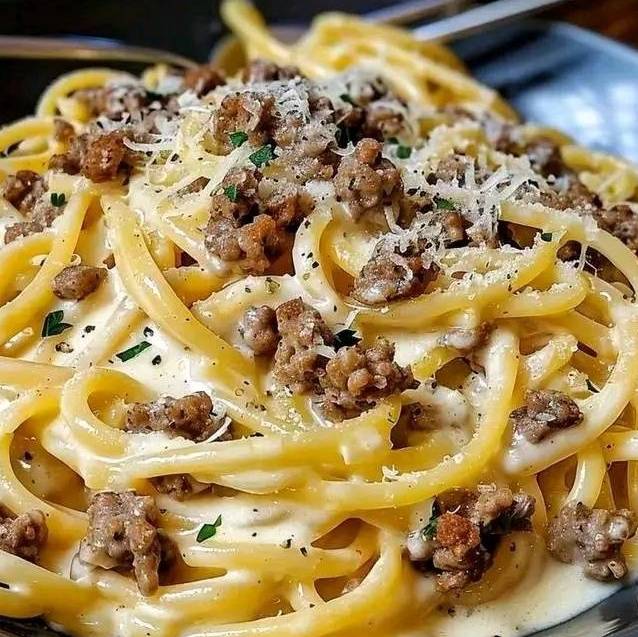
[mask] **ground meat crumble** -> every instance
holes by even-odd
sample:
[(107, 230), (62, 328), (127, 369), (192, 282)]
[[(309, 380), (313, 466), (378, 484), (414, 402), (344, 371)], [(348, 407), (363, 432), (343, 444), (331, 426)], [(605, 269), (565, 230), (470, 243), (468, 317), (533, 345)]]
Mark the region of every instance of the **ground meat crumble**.
[(260, 274), (266, 271), (285, 246), (289, 244), (293, 233), (301, 221), (313, 209), (313, 202), (304, 190), (291, 184), (281, 185), (263, 179), (258, 170), (238, 169), (229, 173), (222, 182), (220, 191), (211, 198), (211, 215), (204, 231), (206, 246), (209, 252), (227, 263), (236, 263), (240, 269), (248, 273)]
[(33, 562), (37, 562), (41, 550), (47, 540), (48, 532), (45, 515), (39, 510), (33, 510), (14, 517), (0, 506), (0, 549), (26, 560)]
[(508, 488), (491, 485), (479, 485), (475, 491), (459, 488), (452, 489), (441, 494), (435, 498), (432, 517), (426, 526), (411, 532), (408, 536), (406, 546), (408, 557), (422, 571), (435, 574), (438, 588), (444, 592), (456, 592), (479, 580), (491, 565), (494, 552), (503, 536), (512, 531), (531, 531), (530, 518), (534, 511), (535, 500), (522, 492), (514, 493)]
[(340, 164), (334, 182), (337, 199), (347, 204), (351, 214), (355, 220), (367, 212), (383, 212), (384, 206), (389, 205), (400, 196), (403, 190), (401, 179), (398, 169), (393, 165), (391, 161), (381, 156), (382, 144), (374, 139), (366, 138), (358, 143), (353, 154), (345, 157)]
[(172, 475), (160, 476), (151, 478), (151, 482), (159, 494), (167, 495), (175, 500), (182, 501), (210, 489), (211, 485), (197, 480), (189, 474), (170, 474)]
[(314, 392), (319, 398), (320, 405), (327, 416), (336, 421), (354, 417), (371, 408), (382, 398), (418, 386), (409, 367), (401, 367), (394, 360), (394, 346), (386, 340), (380, 338), (373, 346), (365, 348), (359, 344), (343, 347), (328, 356), (324, 348), (331, 350), (335, 343), (335, 337), (319, 313), (300, 299), (295, 299), (279, 306), (275, 311), (280, 339), (275, 355), (273, 372), (276, 379), (287, 386), (295, 393)]
[(400, 299), (409, 298), (420, 295), (438, 275), (439, 269), (436, 264), (427, 260), (425, 256), (407, 253), (403, 255), (395, 251), (381, 249), (376, 251), (355, 279), (352, 294), (355, 299), (367, 305), (377, 305)]
[(581, 423), (583, 419), (583, 415), (574, 400), (565, 394), (552, 390), (533, 390), (527, 392), (525, 404), (512, 412), (510, 416), (516, 432), (522, 435), (532, 443), (538, 443), (555, 431), (575, 426)]
[(106, 277), (108, 270), (105, 268), (82, 265), (66, 266), (53, 280), (52, 286), (54, 294), (59, 298), (66, 299), (81, 300), (96, 290), (100, 284)]
[(81, 544), (79, 554), (80, 560), (85, 563), (107, 569), (117, 568), (125, 571), (132, 570), (137, 581), (140, 592), (146, 596), (154, 593), (158, 589), (160, 568), (168, 566), (174, 557), (174, 550), (171, 542), (159, 529), (160, 514), (152, 497), (138, 495), (133, 491), (118, 493), (109, 491), (95, 494), (87, 511), (89, 523), (87, 534)]
[[(125, 430), (135, 433), (148, 433), (156, 431), (166, 432), (171, 437), (182, 436), (198, 443), (209, 438), (221, 428), (225, 421), (225, 414), (215, 414), (213, 410), (213, 402), (207, 393), (200, 391), (177, 399), (167, 395), (153, 402), (143, 403), (134, 403), (129, 405), (126, 415)], [(229, 430), (219, 439), (227, 439), (232, 436)]]
[(556, 559), (566, 563), (583, 562), (584, 571), (587, 576), (602, 581), (611, 581), (622, 579), (627, 573), (626, 561), (620, 550), (625, 542), (636, 533), (637, 521), (634, 513), (625, 509), (612, 511), (604, 509), (592, 509), (581, 503), (567, 503), (555, 518), (550, 521), (547, 530), (547, 546), (549, 551)]
[(277, 348), (274, 361), (274, 377), (297, 393), (301, 393), (318, 388), (318, 375), (325, 366), (325, 356), (317, 352), (317, 346), (332, 345), (334, 336), (319, 313), (300, 299), (294, 299), (279, 306), (276, 310), (276, 319), (281, 339)]
[(12, 204), (16, 209), (26, 217), (26, 221), (21, 221), (11, 225), (7, 226), (4, 238), (4, 243), (8, 244), (20, 238), (41, 232), (52, 225), (53, 221), (64, 211), (65, 202), (58, 205), (53, 204), (49, 195), (46, 183), (43, 177), (32, 171), (22, 170), (13, 175), (9, 175), (5, 182), (2, 194), (8, 202)]
[(325, 373), (319, 376), (320, 386), (323, 392), (322, 402), (325, 413), (335, 421), (355, 417), (375, 405), (381, 398), (410, 389), (417, 388), (418, 382), (414, 379), (410, 367), (401, 367), (394, 360), (394, 345), (384, 339), (378, 339), (372, 347), (364, 348), (359, 344), (339, 349), (335, 357), (329, 360), (325, 368)]
[(239, 331), (244, 341), (256, 355), (271, 354), (275, 352), (279, 339), (277, 324), (277, 317), (275, 311), (266, 305), (258, 307), (251, 307), (244, 313), (239, 327)]

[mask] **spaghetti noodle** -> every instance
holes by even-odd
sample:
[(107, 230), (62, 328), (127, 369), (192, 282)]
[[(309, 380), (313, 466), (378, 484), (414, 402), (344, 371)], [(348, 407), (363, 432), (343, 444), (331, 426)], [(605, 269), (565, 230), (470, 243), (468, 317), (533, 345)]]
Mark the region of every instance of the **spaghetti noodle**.
[[(510, 635), (557, 623), (611, 593), (636, 567), (636, 389), (638, 385), (638, 218), (638, 170), (626, 162), (578, 147), (557, 132), (518, 122), (512, 109), (493, 91), (472, 80), (450, 50), (416, 40), (408, 33), (339, 14), (320, 15), (300, 42), (290, 46), (273, 39), (252, 4), (230, 0), (221, 9), (236, 39), (213, 64), (183, 75), (169, 68), (152, 68), (140, 79), (101, 68), (75, 72), (50, 85), (34, 115), (0, 130), (1, 223), (5, 244), (0, 253), (0, 616), (41, 617), (64, 632), (85, 636), (333, 636)], [(558, 586), (569, 593), (558, 608), (550, 592)]]

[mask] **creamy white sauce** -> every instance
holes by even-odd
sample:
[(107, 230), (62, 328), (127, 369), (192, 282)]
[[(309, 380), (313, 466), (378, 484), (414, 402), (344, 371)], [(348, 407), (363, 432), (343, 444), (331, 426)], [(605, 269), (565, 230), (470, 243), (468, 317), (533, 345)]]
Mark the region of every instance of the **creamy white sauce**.
[[(599, 582), (585, 577), (579, 565), (565, 565), (546, 556), (541, 573), (535, 571), (524, 578), (512, 592), (497, 599), (474, 608), (454, 607), (449, 613), (447, 608), (437, 609), (431, 617), (434, 621), (429, 634), (444, 637), (522, 637), (561, 623), (592, 607), (616, 591), (620, 586), (612, 584)], [(424, 633), (410, 632), (400, 637), (415, 637)]]

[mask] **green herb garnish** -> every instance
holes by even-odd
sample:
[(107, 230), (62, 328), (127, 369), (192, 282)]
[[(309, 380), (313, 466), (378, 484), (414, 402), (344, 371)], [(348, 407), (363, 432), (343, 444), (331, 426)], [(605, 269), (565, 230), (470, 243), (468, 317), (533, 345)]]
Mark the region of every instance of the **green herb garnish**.
[(224, 188), (224, 193), (229, 200), (233, 203), (237, 201), (238, 195), (238, 191), (237, 186), (233, 184), (228, 186)]
[(116, 354), (117, 358), (119, 358), (123, 363), (135, 357), (148, 348), (151, 347), (151, 343), (145, 340), (128, 349)]
[(399, 159), (407, 159), (411, 156), (412, 152), (412, 147), (404, 145), (399, 145), (396, 152)]
[(399, 142), (398, 138), (393, 136), (387, 139), (387, 143), (392, 144), (399, 144)]
[(272, 146), (268, 145), (264, 145), (256, 151), (249, 156), (249, 160), (258, 168), (266, 164), (275, 158), (274, 152)]
[(430, 519), (423, 529), (421, 530), (421, 534), (424, 540), (432, 540), (436, 537), (439, 516), (432, 515)]
[(341, 100), (345, 102), (354, 106), (356, 106), (356, 104), (352, 97), (348, 94), (344, 93), (339, 96)]
[(51, 204), (56, 207), (60, 207), (64, 205), (66, 201), (66, 197), (64, 193), (57, 193), (53, 192), (55, 193), (51, 193), (50, 198)]
[(540, 239), (546, 242), (551, 242), (553, 237), (553, 234), (551, 233), (544, 233), (546, 232), (542, 233), (541, 232)]
[(448, 210), (454, 210), (455, 206), (454, 202), (448, 199), (442, 198), (435, 198), (435, 202), (437, 209)]
[(341, 330), (335, 334), (335, 347), (337, 350), (342, 347), (355, 345), (361, 341), (361, 337), (356, 334), (358, 333), (354, 330), (345, 328)]
[(197, 542), (200, 543), (211, 538), (215, 536), (217, 532), (217, 529), (221, 526), (222, 522), (222, 517), (223, 516), (219, 515), (213, 524), (209, 523), (203, 524), (198, 533), (196, 539)]
[(47, 314), (44, 321), (41, 333), (42, 337), (46, 337), (58, 335), (67, 329), (71, 328), (73, 325), (63, 322), (64, 312), (60, 310)]
[(237, 132), (230, 133), (229, 137), (232, 144), (236, 149), (241, 146), (248, 140), (248, 136), (245, 132), (241, 131), (235, 131)]

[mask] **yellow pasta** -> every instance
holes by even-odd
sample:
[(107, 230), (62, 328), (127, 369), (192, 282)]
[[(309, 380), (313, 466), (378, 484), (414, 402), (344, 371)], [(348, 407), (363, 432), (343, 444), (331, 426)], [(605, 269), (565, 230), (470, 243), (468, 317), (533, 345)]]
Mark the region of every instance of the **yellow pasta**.
[[(599, 555), (559, 555), (554, 518), (593, 509), (631, 527), (638, 508), (638, 309), (638, 260), (608, 218), (637, 213), (638, 169), (626, 161), (582, 148), (557, 131), (520, 122), (498, 93), (469, 77), (462, 62), (443, 45), (417, 41), (408, 32), (336, 12), (320, 15), (297, 43), (280, 43), (248, 0), (225, 0), (220, 12), (234, 35), (217, 64), (183, 76), (168, 67), (149, 68), (141, 78), (101, 68), (78, 70), (55, 81), (40, 98), (34, 115), (0, 129), (0, 273), (0, 616), (38, 617), (77, 637), (325, 637), (508, 636), (527, 634), (564, 620), (615, 590), (582, 575), (606, 567), (601, 579), (636, 575), (638, 541), (618, 541)], [(126, 514), (96, 521), (96, 502), (105, 495), (137, 502)], [(87, 266), (95, 278), (87, 294), (64, 277)], [(553, 176), (542, 163), (548, 151), (564, 172)], [(551, 599), (557, 589), (573, 592), (558, 609)], [(27, 520), (32, 526), (11, 544), (9, 534)], [(203, 403), (203, 431), (188, 430)], [(251, 336), (249, 318), (261, 310), (259, 331)], [(145, 588), (149, 555), (154, 584)], [(444, 525), (456, 525), (445, 546)], [(248, 77), (235, 73), (248, 61)]]

